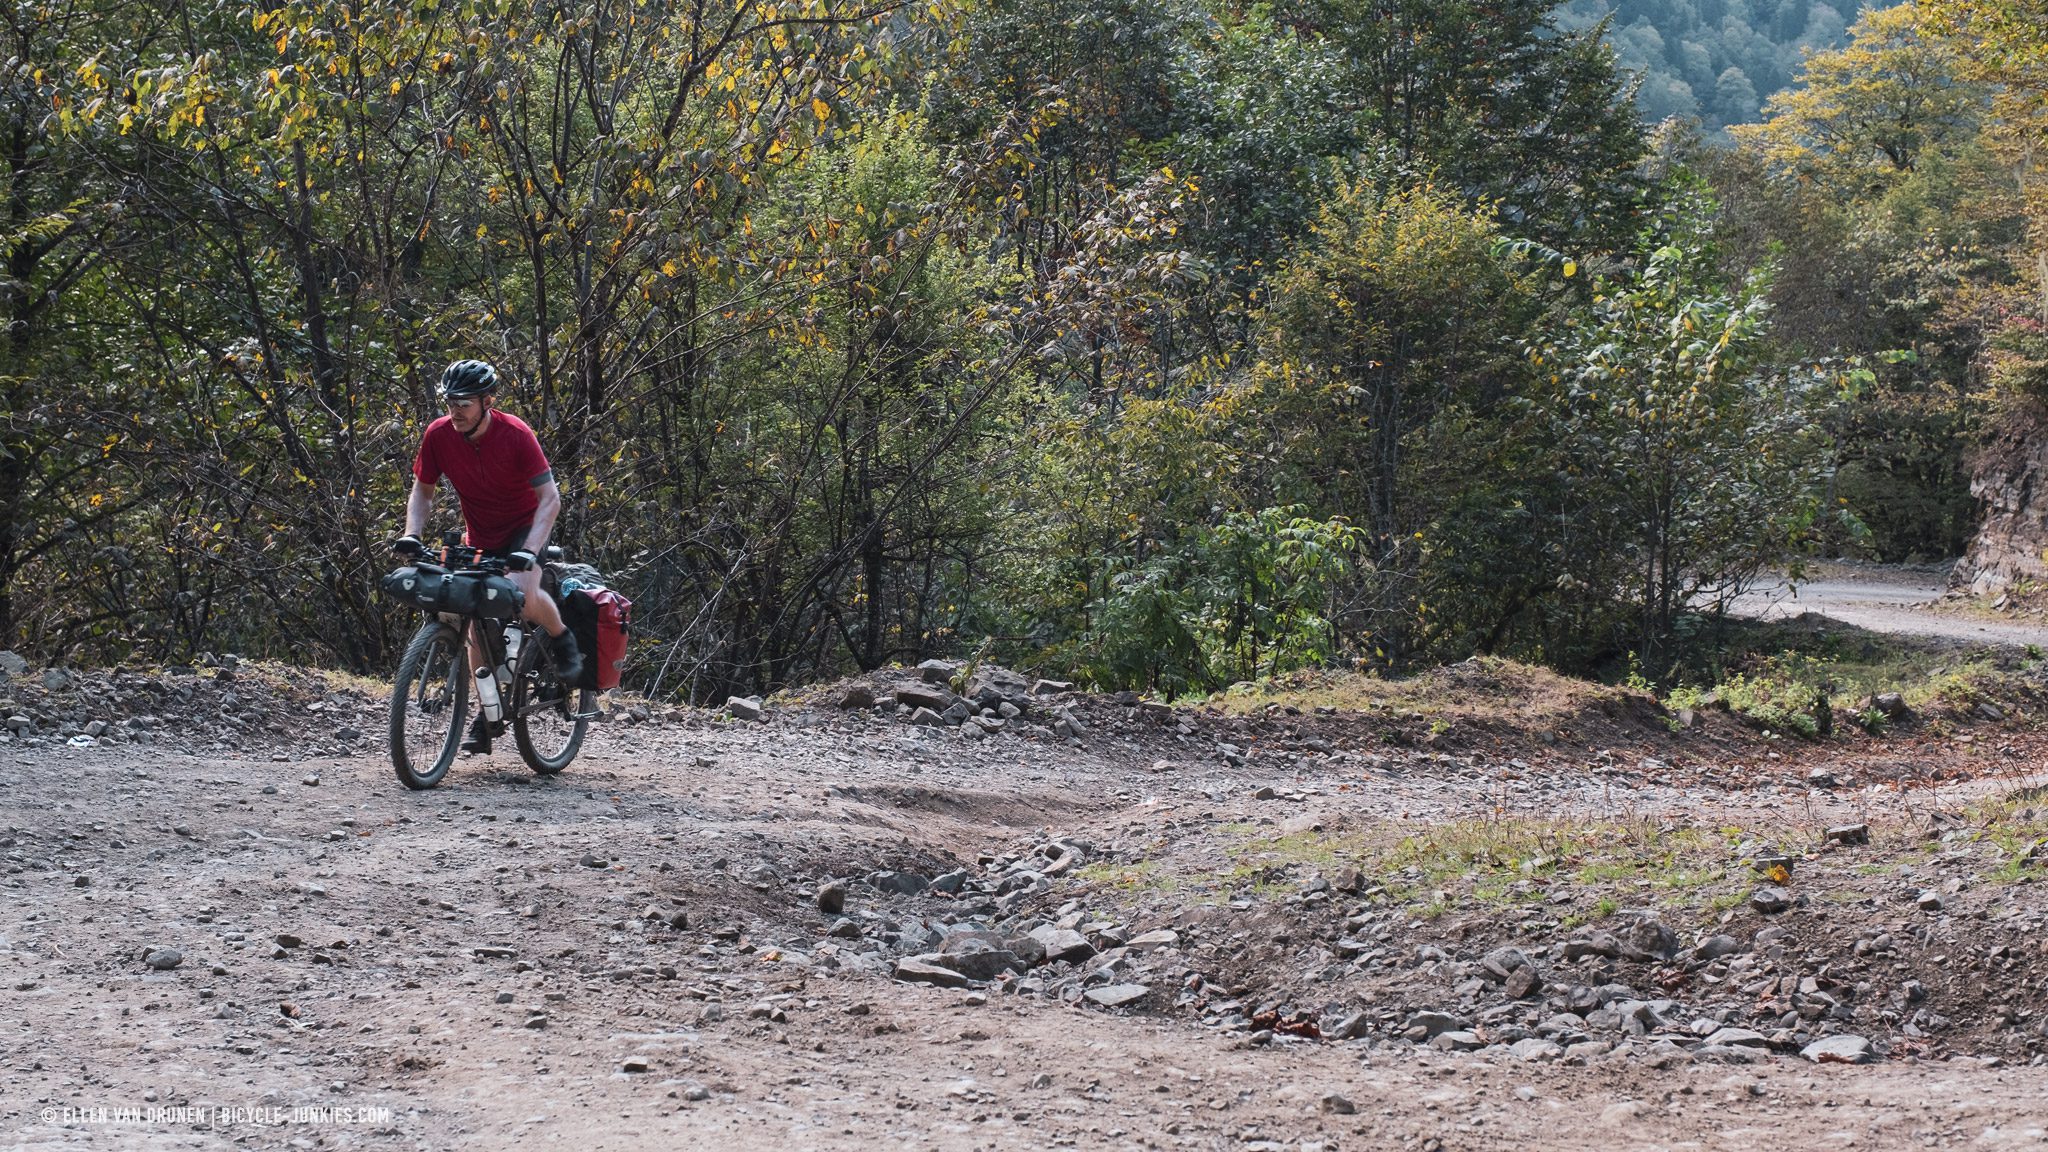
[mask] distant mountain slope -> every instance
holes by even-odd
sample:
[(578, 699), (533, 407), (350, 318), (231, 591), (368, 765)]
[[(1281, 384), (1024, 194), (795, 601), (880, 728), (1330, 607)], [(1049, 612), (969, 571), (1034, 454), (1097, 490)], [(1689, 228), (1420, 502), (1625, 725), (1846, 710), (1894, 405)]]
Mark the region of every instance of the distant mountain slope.
[(1587, 27), (1612, 14), (1609, 36), (1621, 65), (1644, 76), (1637, 103), (1645, 120), (1654, 122), (1670, 116), (1697, 116), (1710, 133), (1729, 125), (1756, 121), (1762, 103), (1797, 77), (1804, 49), (1828, 49), (1846, 43), (1846, 31), (1864, 5), (1854, 0), (1567, 0), (1556, 13), (1559, 26), (1574, 29)]

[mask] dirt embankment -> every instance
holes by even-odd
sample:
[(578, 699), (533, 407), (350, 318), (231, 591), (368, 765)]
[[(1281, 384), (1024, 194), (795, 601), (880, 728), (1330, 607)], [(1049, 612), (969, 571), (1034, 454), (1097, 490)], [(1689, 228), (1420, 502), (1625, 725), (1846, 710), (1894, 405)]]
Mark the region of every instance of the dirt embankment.
[(1379, 696), (1333, 680), (1193, 710), (1012, 685), (972, 711), (1004, 725), (916, 724), (891, 699), (913, 673), (823, 691), (747, 723), (675, 708), (604, 725), (563, 777), (536, 779), (510, 755), (464, 761), (430, 794), (400, 789), (377, 747), (381, 702), (340, 681), (268, 668), (13, 679), (0, 688), (20, 726), (0, 748), (7, 901), (0, 913), (0, 967), (19, 1021), (0, 1044), (0, 1126), (19, 1146), (646, 1147), (688, 1141), (722, 1147), (1584, 1148), (1815, 1144), (2041, 1146), (2048, 1081), (2048, 959), (2033, 701), (1813, 744), (1771, 737), (1720, 712), (1681, 727), (1644, 698), (1499, 664), (1471, 664)]

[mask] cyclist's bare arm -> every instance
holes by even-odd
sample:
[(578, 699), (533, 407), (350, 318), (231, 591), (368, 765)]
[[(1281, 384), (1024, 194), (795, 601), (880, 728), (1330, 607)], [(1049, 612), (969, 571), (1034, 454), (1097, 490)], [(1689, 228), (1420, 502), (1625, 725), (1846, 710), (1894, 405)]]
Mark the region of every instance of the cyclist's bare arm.
[(536, 479), (533, 484), (538, 500), (529, 532), (523, 546), (525, 551), (538, 555), (545, 546), (561, 510), (562, 501), (559, 489), (550, 470)]
[(406, 504), (405, 536), (421, 538), (431, 509), (436, 485), (424, 484), (416, 476)]

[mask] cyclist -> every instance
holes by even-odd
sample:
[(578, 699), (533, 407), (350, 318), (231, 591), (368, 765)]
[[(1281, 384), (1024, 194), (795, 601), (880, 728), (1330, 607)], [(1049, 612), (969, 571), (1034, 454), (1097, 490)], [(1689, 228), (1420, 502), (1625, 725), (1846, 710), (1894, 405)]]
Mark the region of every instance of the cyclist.
[[(439, 391), (448, 411), (426, 428), (413, 465), (414, 482), (406, 506), (404, 535), (393, 543), (394, 550), (411, 559), (425, 552), (421, 539), (439, 480), (445, 475), (456, 491), (465, 525), (467, 544), (506, 561), (507, 575), (524, 593), (523, 617), (546, 632), (560, 679), (570, 685), (581, 679), (583, 658), (554, 601), (541, 592), (539, 559), (561, 508), (561, 496), (548, 461), (532, 429), (520, 419), (493, 406), (498, 375), (489, 363), (466, 358), (449, 364), (440, 377)], [(489, 723), (480, 712), (462, 749), (477, 753), (489, 753), (493, 736), (502, 735), (503, 722)], [(472, 640), (471, 666), (482, 667), (485, 656)]]

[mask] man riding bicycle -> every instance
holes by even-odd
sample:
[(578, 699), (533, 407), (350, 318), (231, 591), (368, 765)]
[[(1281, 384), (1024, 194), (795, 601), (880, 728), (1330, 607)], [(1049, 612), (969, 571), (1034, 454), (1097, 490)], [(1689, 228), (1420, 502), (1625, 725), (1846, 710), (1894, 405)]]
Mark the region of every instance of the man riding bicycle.
[[(491, 365), (474, 359), (450, 363), (441, 376), (438, 389), (448, 411), (426, 428), (413, 467), (414, 482), (406, 505), (405, 532), (392, 546), (401, 555), (414, 559), (426, 551), (421, 541), (439, 479), (445, 476), (456, 490), (466, 529), (466, 544), (506, 561), (507, 575), (524, 593), (523, 617), (547, 633), (558, 676), (567, 685), (581, 680), (583, 658), (553, 599), (541, 592), (539, 561), (561, 507), (561, 496), (548, 461), (532, 429), (520, 419), (494, 407), (497, 374)], [(462, 749), (486, 754), (503, 726), (479, 714)], [(472, 640), (471, 667), (483, 666), (485, 657)]]

